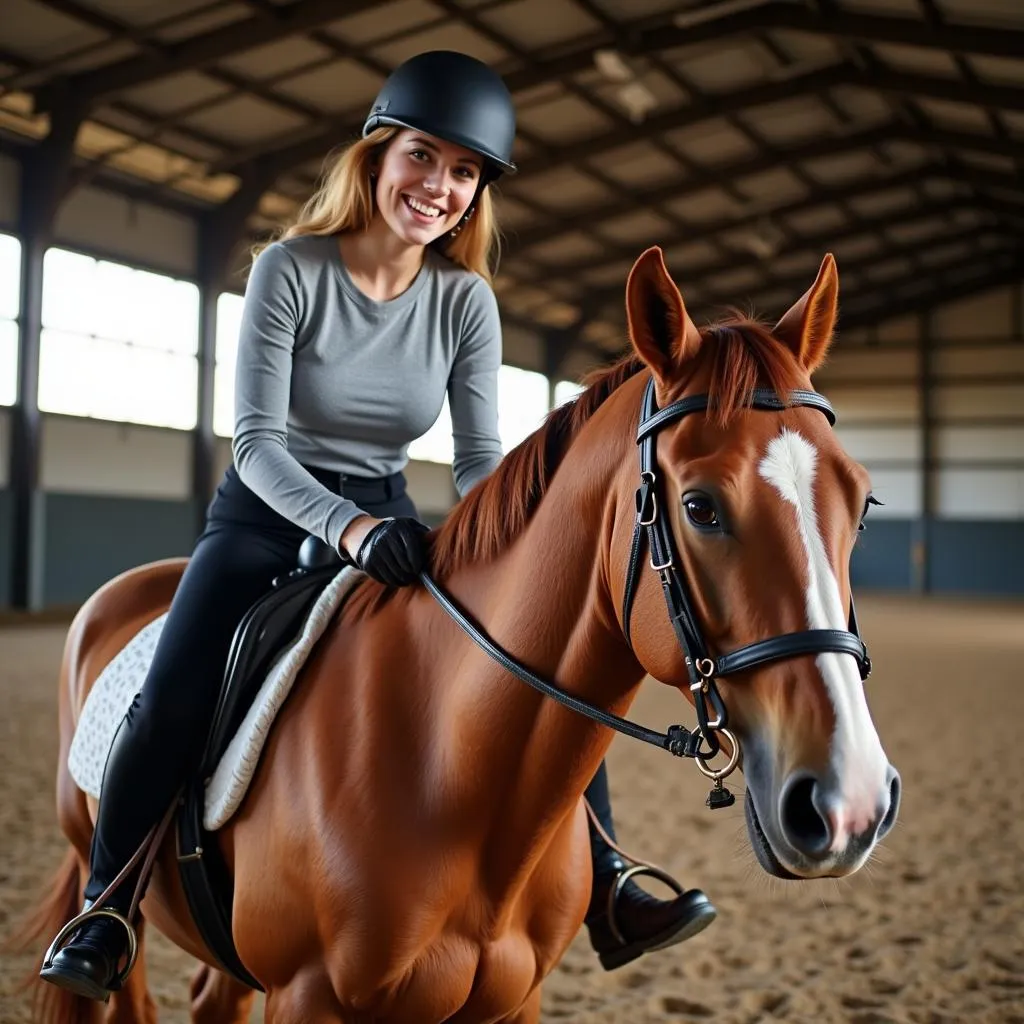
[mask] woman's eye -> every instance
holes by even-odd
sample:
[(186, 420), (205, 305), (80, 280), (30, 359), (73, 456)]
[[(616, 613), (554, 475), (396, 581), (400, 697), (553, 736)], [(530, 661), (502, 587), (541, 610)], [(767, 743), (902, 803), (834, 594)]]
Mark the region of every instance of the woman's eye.
[(419, 160), (423, 160), (428, 159), (428, 154), (424, 151), (419, 149), (410, 152), (410, 154), (414, 159)]
[(694, 525), (705, 528), (718, 526), (719, 522), (716, 510), (709, 500), (697, 497), (691, 497), (684, 500), (684, 507), (688, 517)]

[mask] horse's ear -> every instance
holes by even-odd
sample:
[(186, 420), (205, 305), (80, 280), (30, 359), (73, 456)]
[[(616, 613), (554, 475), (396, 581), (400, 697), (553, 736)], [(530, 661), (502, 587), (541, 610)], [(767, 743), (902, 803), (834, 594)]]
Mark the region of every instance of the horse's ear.
[(638, 355), (652, 371), (658, 384), (665, 386), (678, 374), (679, 365), (696, 354), (702, 341), (699, 331), (687, 313), (681, 294), (669, 274), (660, 247), (651, 247), (642, 254), (631, 269), (626, 286), (626, 309), (630, 339)]
[(824, 258), (814, 284), (789, 310), (780, 320), (774, 329), (775, 336), (792, 349), (804, 369), (811, 375), (823, 362), (831, 344), (838, 313), (839, 280), (834, 256), (829, 252)]

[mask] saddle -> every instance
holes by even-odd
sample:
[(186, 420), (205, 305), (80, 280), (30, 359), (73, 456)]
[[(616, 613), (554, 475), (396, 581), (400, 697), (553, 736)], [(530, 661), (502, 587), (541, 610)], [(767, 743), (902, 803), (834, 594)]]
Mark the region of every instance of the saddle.
[(237, 980), (257, 990), (263, 990), (240, 961), (232, 937), (233, 882), (215, 838), (202, 827), (205, 785), (239, 726), (276, 657), (296, 639), (310, 610), (326, 586), (335, 578), (342, 563), (339, 554), (316, 537), (308, 537), (300, 549), (297, 568), (273, 580), (269, 591), (250, 608), (236, 629), (200, 769), (184, 790), (176, 819), (179, 874), (197, 930), (223, 970)]

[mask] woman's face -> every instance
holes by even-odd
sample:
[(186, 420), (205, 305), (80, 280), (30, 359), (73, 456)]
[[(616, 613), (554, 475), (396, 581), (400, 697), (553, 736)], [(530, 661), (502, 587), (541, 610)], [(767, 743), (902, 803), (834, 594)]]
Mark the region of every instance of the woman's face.
[(427, 245), (454, 228), (471, 204), (478, 188), (482, 166), (481, 156), (469, 150), (418, 131), (403, 128), (391, 141), (384, 152), (377, 169), (375, 197), (380, 214), (397, 237), (411, 245)]

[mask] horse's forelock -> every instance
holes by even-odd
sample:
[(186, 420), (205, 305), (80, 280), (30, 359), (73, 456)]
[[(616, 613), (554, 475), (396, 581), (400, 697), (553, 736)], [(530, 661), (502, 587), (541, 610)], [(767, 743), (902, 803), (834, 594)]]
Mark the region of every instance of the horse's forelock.
[(735, 313), (728, 318), (709, 325), (702, 332), (703, 337), (714, 344), (708, 358), (713, 359), (709, 389), (713, 410), (710, 414), (720, 426), (725, 426), (737, 412), (748, 405), (751, 392), (757, 387), (770, 387), (784, 400), (790, 391), (806, 385), (804, 374), (794, 353), (774, 336), (768, 326), (757, 320)]

